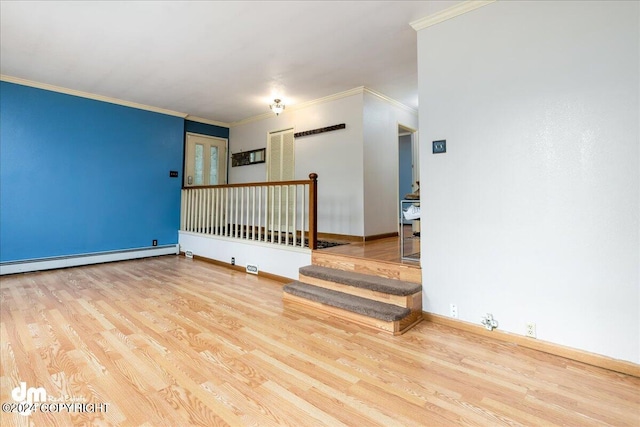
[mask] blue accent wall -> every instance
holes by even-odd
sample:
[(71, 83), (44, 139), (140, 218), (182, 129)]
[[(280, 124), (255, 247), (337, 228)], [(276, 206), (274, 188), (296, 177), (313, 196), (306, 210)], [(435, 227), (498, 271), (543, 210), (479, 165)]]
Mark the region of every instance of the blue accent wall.
[(180, 214), (180, 200), (181, 178), (169, 178), (169, 170), (182, 171), (185, 119), (0, 81), (0, 258), (2, 262), (147, 247), (157, 238), (159, 245), (177, 244)]

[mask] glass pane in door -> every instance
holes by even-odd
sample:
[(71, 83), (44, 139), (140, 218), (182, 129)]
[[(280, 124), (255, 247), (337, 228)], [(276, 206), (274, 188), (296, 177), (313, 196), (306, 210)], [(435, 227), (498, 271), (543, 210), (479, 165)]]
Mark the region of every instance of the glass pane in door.
[(204, 146), (201, 144), (195, 144), (195, 171), (194, 176), (195, 174), (194, 185), (204, 185), (203, 179), (204, 159)]
[(218, 185), (218, 157), (219, 155), (217, 146), (210, 146), (210, 160), (209, 183), (211, 185)]

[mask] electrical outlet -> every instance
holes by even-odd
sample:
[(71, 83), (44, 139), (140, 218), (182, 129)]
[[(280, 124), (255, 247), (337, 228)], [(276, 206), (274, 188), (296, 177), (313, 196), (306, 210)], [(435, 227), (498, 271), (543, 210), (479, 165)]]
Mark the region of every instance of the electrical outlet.
[(235, 265), (235, 257), (232, 257), (231, 260), (231, 265)]
[(458, 314), (457, 305), (455, 304), (450, 304), (450, 316), (453, 318), (458, 318)]
[(528, 322), (530, 323), (526, 323), (526, 330), (525, 334), (527, 337), (536, 338), (536, 324), (532, 322)]
[(152, 242), (152, 246), (158, 246), (158, 241), (155, 239), (153, 239)]
[(498, 327), (498, 321), (494, 319), (493, 315), (491, 313), (487, 313), (486, 315), (482, 317), (481, 323), (487, 330), (492, 331)]

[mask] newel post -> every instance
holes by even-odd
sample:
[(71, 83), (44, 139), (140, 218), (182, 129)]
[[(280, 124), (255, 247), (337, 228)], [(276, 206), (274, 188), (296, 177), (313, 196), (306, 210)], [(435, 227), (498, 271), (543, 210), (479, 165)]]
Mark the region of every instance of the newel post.
[(309, 248), (313, 250), (317, 250), (317, 181), (318, 175), (315, 173), (311, 173), (309, 176), (310, 181), (309, 186)]

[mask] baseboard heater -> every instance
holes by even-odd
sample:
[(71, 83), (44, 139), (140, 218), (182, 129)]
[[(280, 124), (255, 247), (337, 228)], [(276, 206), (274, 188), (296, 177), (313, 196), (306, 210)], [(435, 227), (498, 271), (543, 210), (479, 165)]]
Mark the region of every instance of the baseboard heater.
[(0, 275), (4, 275), (69, 267), (102, 263), (135, 259), (173, 254), (179, 254), (179, 244), (167, 245), (101, 252), (35, 259), (4, 262), (0, 263)]

